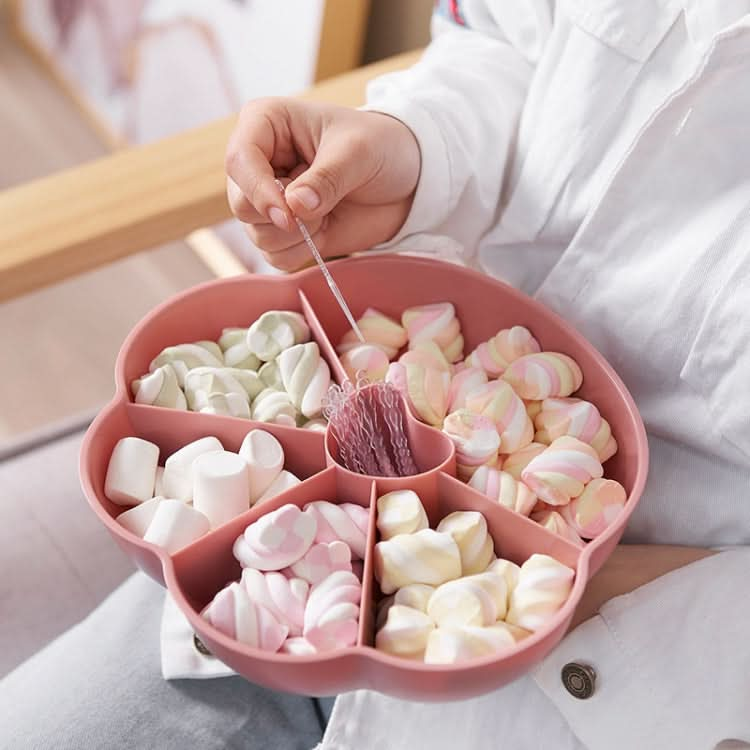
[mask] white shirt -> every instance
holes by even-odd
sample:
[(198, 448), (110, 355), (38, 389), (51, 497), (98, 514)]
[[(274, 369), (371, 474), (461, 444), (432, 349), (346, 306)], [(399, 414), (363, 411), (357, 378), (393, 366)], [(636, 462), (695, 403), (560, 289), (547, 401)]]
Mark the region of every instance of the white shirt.
[[(739, 747), (750, 742), (750, 297), (750, 0), (468, 0), (458, 4), (468, 29), (438, 19), (436, 37), (422, 61), (412, 69), (372, 83), (368, 107), (398, 117), (413, 130), (422, 151), (422, 171), (411, 214), (391, 246), (448, 257), (508, 280), (539, 299), (577, 326), (616, 368), (636, 400), (650, 436), (651, 466), (647, 488), (629, 524), (624, 541), (738, 547), (676, 571), (604, 606), (599, 614), (569, 634), (531, 675), (482, 698), (451, 704), (415, 704), (362, 690), (339, 697), (322, 746), (325, 750), (500, 748), (700, 749)], [(594, 696), (584, 702), (565, 692), (559, 668), (571, 660), (590, 663), (598, 674)]]

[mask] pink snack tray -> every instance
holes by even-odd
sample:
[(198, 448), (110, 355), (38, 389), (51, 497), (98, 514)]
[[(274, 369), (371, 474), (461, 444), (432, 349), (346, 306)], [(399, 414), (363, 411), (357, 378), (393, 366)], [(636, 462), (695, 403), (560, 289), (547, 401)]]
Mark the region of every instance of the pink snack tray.
[[(288, 276), (246, 276), (208, 282), (176, 296), (151, 311), (127, 336), (116, 363), (116, 395), (89, 428), (80, 453), (80, 477), (90, 505), (118, 543), (143, 571), (167, 587), (201, 639), (216, 656), (244, 677), (270, 688), (312, 695), (327, 695), (364, 687), (411, 700), (459, 700), (494, 690), (526, 672), (562, 639), (587, 582), (613, 551), (643, 490), (648, 466), (648, 448), (644, 427), (629, 392), (602, 356), (573, 328), (541, 304), (501, 282), (452, 264), (404, 256), (377, 256), (332, 262), (331, 269), (356, 318), (371, 306), (397, 319), (406, 307), (451, 300), (462, 324), (466, 354), (501, 328), (525, 324), (545, 348), (573, 356), (584, 372), (583, 388), (576, 394), (596, 404), (611, 426), (620, 450), (605, 465), (605, 476), (618, 480), (629, 494), (625, 510), (605, 532), (581, 549), (528, 519), (493, 502), (456, 479), (453, 444), (440, 432), (409, 417), (408, 428), (420, 475), (401, 479), (368, 477), (349, 472), (336, 463), (336, 448), (331, 435), (227, 417), (133, 404), (129, 383), (147, 371), (150, 361), (166, 346), (204, 339), (217, 340), (223, 327), (247, 327), (267, 309), (285, 309), (303, 312), (336, 380), (345, 377), (334, 347), (349, 327), (316, 267)], [(373, 621), (378, 589), (373, 577), (372, 549), (376, 541), (375, 500), (379, 495), (396, 488), (413, 488), (421, 497), (433, 527), (444, 515), (457, 510), (478, 510), (486, 517), (497, 555), (521, 563), (535, 552), (550, 554), (577, 571), (569, 600), (546, 626), (505, 653), (455, 665), (428, 665), (394, 657), (374, 649)], [(354, 647), (308, 656), (268, 653), (240, 644), (209, 625), (199, 614), (220, 588), (240, 576), (240, 568), (232, 553), (232, 544), (249, 523), (286, 503), (303, 504), (318, 500), (357, 503), (370, 509), (368, 548), (364, 569), (359, 638)], [(216, 435), (228, 450), (238, 450), (244, 436), (252, 428), (266, 429), (280, 439), (286, 454), (286, 467), (304, 481), (259, 507), (255, 507), (172, 555), (128, 532), (114, 519), (123, 509), (106, 499), (102, 488), (110, 455), (119, 438), (136, 435), (160, 446), (161, 460), (186, 443), (207, 435)]]

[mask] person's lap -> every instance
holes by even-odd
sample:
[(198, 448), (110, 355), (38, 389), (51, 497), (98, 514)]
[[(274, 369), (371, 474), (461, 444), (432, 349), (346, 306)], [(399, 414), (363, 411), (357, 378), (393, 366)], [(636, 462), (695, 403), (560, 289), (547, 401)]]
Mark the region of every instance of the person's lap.
[(0, 681), (0, 726), (4, 747), (14, 750), (121, 747), (136, 748), (232, 748), (274, 750), (290, 750), (314, 747), (320, 740), (333, 699), (317, 700), (267, 690), (238, 677), (198, 680), (163, 681), (160, 669), (159, 630), (164, 590), (139, 573), (130, 578), (90, 615)]

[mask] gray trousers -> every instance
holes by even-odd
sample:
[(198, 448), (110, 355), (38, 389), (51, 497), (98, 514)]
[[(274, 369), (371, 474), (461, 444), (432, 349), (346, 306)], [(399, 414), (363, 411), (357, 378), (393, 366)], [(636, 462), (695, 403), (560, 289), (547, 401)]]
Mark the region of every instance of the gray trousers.
[(5, 750), (104, 750), (125, 748), (162, 750), (203, 748), (257, 750), (308, 750), (320, 741), (334, 699), (314, 699), (269, 691), (238, 677), (164, 682), (160, 671), (159, 632), (164, 590), (141, 574), (135, 574), (106, 599), (90, 616), (51, 643), (0, 681), (0, 749)]

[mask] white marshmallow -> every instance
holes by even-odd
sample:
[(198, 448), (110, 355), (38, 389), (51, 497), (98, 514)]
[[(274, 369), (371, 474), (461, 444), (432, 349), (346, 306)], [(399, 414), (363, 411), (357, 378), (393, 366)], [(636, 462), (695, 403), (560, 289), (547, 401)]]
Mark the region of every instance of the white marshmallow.
[(201, 413), (250, 419), (251, 415), (249, 402), (245, 394), (233, 393), (213, 393), (207, 394), (201, 391), (195, 393), (195, 410)]
[(282, 470), (276, 478), (268, 487), (262, 495), (257, 499), (256, 504), (265, 502), (275, 497), (284, 491), (301, 483), (300, 479), (290, 472), (286, 470)]
[(461, 555), (462, 569), (462, 576), (472, 575), (484, 571), (494, 557), (494, 545), (493, 540), (489, 534), (486, 520), (481, 513), (474, 511), (456, 511), (443, 518), (437, 526), (437, 531), (448, 533), (452, 536), (458, 547)]
[(394, 604), (402, 605), (426, 613), (429, 601), (436, 588), (425, 584), (414, 583), (403, 587), (396, 592), (394, 596)]
[(254, 400), (251, 414), (253, 420), (263, 422), (295, 427), (297, 423), (298, 412), (289, 395), (284, 391), (266, 388)]
[(157, 507), (165, 498), (157, 496), (145, 502), (119, 514), (116, 519), (124, 528), (137, 536), (142, 538), (145, 534), (155, 514)]
[(396, 490), (383, 495), (377, 499), (377, 527), (382, 540), (387, 540), (399, 534), (410, 534), (429, 527), (428, 518), (418, 495), (413, 490)]
[(155, 497), (166, 497), (166, 496), (163, 490), (163, 484), (164, 466), (157, 466), (156, 471), (154, 489), (153, 493)]
[(237, 454), (226, 451), (215, 451), (201, 455), (193, 461), (193, 506), (208, 518), (212, 528), (216, 528), (249, 509), (249, 472), (246, 460)]
[(218, 343), (224, 354), (224, 359), (225, 363), (228, 367), (232, 367), (253, 370), (257, 370), (260, 365), (260, 361), (255, 355), (251, 353), (247, 345), (247, 328), (224, 328)]
[(164, 499), (158, 505), (153, 518), (144, 536), (144, 540), (164, 548), (168, 553), (172, 554), (191, 543), (208, 532), (210, 527), (208, 518), (192, 507), (178, 500)]
[(149, 368), (151, 372), (166, 364), (170, 364), (174, 370), (180, 386), (183, 386), (185, 377), (188, 371), (200, 366), (219, 367), (223, 366), (223, 355), (218, 345), (211, 341), (197, 341), (199, 342), (181, 344), (165, 348), (150, 364)]
[(376, 634), (375, 644), (377, 649), (405, 658), (422, 659), (430, 634), (434, 629), (435, 625), (431, 618), (419, 610), (406, 606), (395, 604), (388, 609), (385, 622)]
[(485, 627), (439, 628), (430, 632), (424, 659), (425, 663), (440, 664), (450, 664), (496, 653), (510, 648), (515, 645), (515, 641), (507, 628)]
[(304, 637), (288, 637), (282, 645), (280, 651), (287, 654), (294, 655), (311, 655), (317, 653), (317, 649)]
[(284, 388), (277, 361), (275, 359), (265, 363), (259, 368), (258, 373), (261, 380), (267, 388), (283, 392)]
[(506, 581), (500, 573), (484, 572), (448, 582), (438, 587), (430, 598), (427, 609), (427, 613), (439, 627), (488, 626), (505, 616), (508, 598)]
[(104, 493), (107, 498), (119, 505), (136, 505), (152, 498), (159, 455), (158, 445), (136, 437), (126, 437), (119, 440), (112, 451), (105, 480)]
[(328, 391), (330, 384), (330, 370), (326, 362), (322, 359), (317, 342), (303, 343), (285, 350), (278, 357), (279, 368), (283, 384), (293, 403), (305, 417), (312, 418), (320, 416), (322, 409), (322, 402)]
[(157, 368), (152, 372), (132, 382), (131, 387), (136, 403), (184, 410), (188, 409), (185, 395), (181, 389), (176, 373), (171, 365), (167, 364)]
[(246, 341), (249, 350), (264, 362), (274, 359), (283, 351), (297, 344), (308, 341), (310, 337), (310, 331), (304, 318), (300, 313), (289, 311), (268, 311), (260, 316), (248, 329)]
[(237, 394), (244, 397), (244, 401), (248, 402), (257, 396), (265, 387), (256, 372), (239, 368), (223, 367), (198, 367), (188, 372), (184, 380), (185, 393), (190, 409), (198, 410), (197, 402), (201, 399), (201, 395), (212, 395), (217, 393), (228, 394)]
[(164, 473), (162, 477), (162, 492), (167, 497), (182, 500), (189, 503), (193, 497), (193, 476), (192, 469), (193, 461), (202, 454), (214, 451), (224, 451), (223, 446), (218, 438), (209, 436), (194, 441), (184, 446), (166, 459)]
[(263, 430), (256, 429), (249, 432), (244, 439), (238, 453), (246, 460), (249, 470), (250, 492), (250, 505), (254, 504), (263, 494), (282, 471), (285, 458), (283, 449), (279, 441), (270, 433)]

